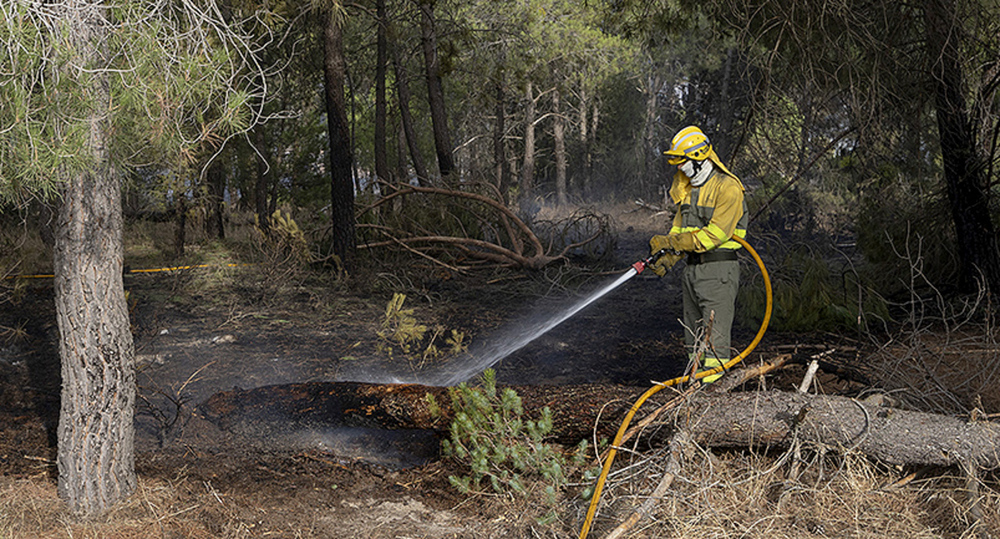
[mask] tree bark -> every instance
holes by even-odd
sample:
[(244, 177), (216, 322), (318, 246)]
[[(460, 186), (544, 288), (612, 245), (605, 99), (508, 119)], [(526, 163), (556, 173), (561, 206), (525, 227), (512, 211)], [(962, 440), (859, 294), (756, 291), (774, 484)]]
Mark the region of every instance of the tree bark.
[(208, 193), (207, 202), (209, 209), (209, 215), (206, 224), (206, 230), (209, 235), (221, 240), (225, 239), (224, 217), (226, 177), (225, 169), (220, 158), (216, 158), (209, 166), (206, 173), (208, 186)]
[(174, 197), (174, 257), (179, 258), (183, 256), (185, 252), (187, 221), (187, 213), (188, 207), (186, 195), (187, 187), (182, 179), (175, 188)]
[(386, 11), (386, 0), (376, 0), (377, 44), (377, 58), (375, 78), (376, 85), (375, 104), (374, 149), (376, 178), (383, 181), (390, 181), (387, 153), (387, 114), (386, 91), (387, 42), (386, 29), (387, 20)]
[(585, 85), (580, 88), (580, 99), (579, 116), (580, 130), (579, 134), (583, 161), (580, 174), (581, 178), (579, 182), (581, 194), (585, 200), (589, 200), (592, 194), (592, 186), (591, 186), (593, 162), (592, 161), (592, 149), (588, 117), (590, 102), (588, 94)]
[(506, 99), (504, 70), (502, 66), (503, 56), (501, 55), (495, 81), (495, 111), (496, 119), (493, 136), (494, 162), (497, 178), (497, 185), (500, 193), (506, 203), (510, 203), (511, 178), (509, 162), (507, 158), (505, 142), (506, 126)]
[(256, 147), (255, 158), (257, 172), (254, 187), (254, 208), (258, 227), (265, 232), (269, 230), (271, 215), (268, 211), (268, 189), (270, 169), (267, 161), (269, 153), (263, 124), (255, 127), (254, 138), (254, 143)]
[(521, 200), (529, 199), (532, 194), (534, 185), (535, 151), (535, 127), (536, 103), (533, 93), (533, 86), (531, 81), (527, 81), (526, 91), (525, 120), (524, 148), (523, 165), (522, 165), (519, 185), (520, 189), (520, 196)]
[[(683, 414), (677, 414), (669, 421), (671, 428), (685, 430), (694, 439), (712, 447), (740, 447), (785, 448), (795, 439), (829, 446), (840, 451), (855, 450), (888, 464), (938, 465), (949, 466), (965, 462), (991, 468), (1000, 465), (1000, 424), (968, 421), (952, 417), (882, 407), (849, 398), (769, 391), (720, 394), (702, 391), (692, 396)], [(217, 393), (196, 409), (198, 414), (228, 431), (249, 436), (279, 428), (291, 429), (343, 426), (446, 430), (451, 416), (434, 417), (426, 400), (429, 394), (447, 411), (448, 388), (413, 385), (384, 385), (349, 382), (328, 382), (277, 386)], [(553, 413), (552, 440), (568, 445), (595, 437), (612, 437), (629, 408), (646, 388), (599, 385), (521, 386), (511, 388), (521, 396), (525, 410), (536, 411), (548, 405)], [(647, 413), (657, 407), (650, 401)], [(669, 398), (670, 389), (660, 393)]]
[(331, 209), (333, 234), (332, 249), (334, 254), (339, 256), (345, 268), (351, 267), (356, 247), (351, 143), (347, 120), (344, 89), (346, 76), (346, 63), (343, 52), (343, 40), (340, 22), (330, 10), (322, 14), (324, 27), (324, 54), (325, 98), (328, 128), (331, 174)]
[(644, 118), (644, 130), (642, 146), (639, 150), (641, 154), (641, 161), (644, 165), (644, 173), (640, 177), (640, 189), (644, 191), (647, 185), (654, 185), (659, 178), (661, 155), (656, 155), (655, 150), (657, 146), (656, 135), (657, 135), (656, 120), (659, 89), (663, 84), (658, 74), (650, 74), (647, 78), (646, 97), (646, 108)]
[(823, 444), (839, 451), (854, 450), (888, 464), (936, 465), (951, 466), (965, 462), (991, 467), (1000, 465), (1000, 454), (996, 450), (1000, 441), (1000, 424), (989, 422), (978, 422), (942, 415), (910, 411), (874, 405), (866, 402), (842, 397), (771, 391), (697, 396), (689, 410), (699, 411), (687, 417), (679, 426), (688, 430), (694, 438), (713, 447), (756, 447), (787, 448), (795, 437), (800, 441)]
[(554, 123), (553, 127), (554, 145), (554, 154), (556, 165), (556, 195), (558, 204), (563, 205), (568, 204), (567, 179), (567, 163), (565, 143), (565, 120), (562, 115), (561, 104), (561, 95), (560, 91), (557, 87), (553, 92), (553, 105)]
[(961, 263), (959, 285), (964, 291), (975, 291), (979, 279), (984, 277), (986, 286), (993, 291), (1000, 290), (1000, 249), (990, 215), (988, 185), (984, 174), (985, 164), (977, 156), (975, 133), (970, 121), (964, 95), (964, 79), (960, 59), (961, 24), (955, 17), (956, 6), (954, 0), (925, 0), (925, 23), (927, 35), (927, 49), (935, 95), (936, 112), (948, 199), (950, 204)]
[(440, 61), (437, 52), (437, 47), (435, 23), (433, 11), (435, 0), (420, 0), (419, 5), (421, 13), (421, 40), (425, 61), (426, 77), (433, 132), (440, 174), (442, 178), (447, 178), (454, 171), (454, 163), (441, 77)]
[[(390, 48), (395, 76), (395, 82), (402, 129), (405, 134), (406, 144), (409, 150), (415, 174), (422, 185), (430, 185), (430, 179), (421, 153), (417, 141), (414, 124), (410, 110), (411, 94), (410, 94), (408, 74), (399, 52), (398, 47), (395, 43), (391, 43)], [(401, 177), (400, 182), (408, 182), (408, 178)]]
[[(123, 263), (121, 184), (108, 149), (110, 94), (106, 77), (98, 71), (106, 61), (106, 8), (100, 1), (69, 0), (48, 6), (59, 13), (59, 26), (52, 38), (64, 41), (72, 56), (62, 68), (62, 76), (80, 83), (88, 101), (80, 114), (86, 114), (90, 138), (84, 150), (92, 159), (92, 166), (81, 172), (64, 175), (61, 205), (55, 230), (53, 256), (57, 320), (59, 329), (62, 385), (57, 458), (59, 495), (75, 513), (94, 517), (133, 493), (136, 487), (134, 460), (134, 419), (135, 395), (134, 349), (122, 279)], [(84, 75), (86, 67), (98, 70)]]

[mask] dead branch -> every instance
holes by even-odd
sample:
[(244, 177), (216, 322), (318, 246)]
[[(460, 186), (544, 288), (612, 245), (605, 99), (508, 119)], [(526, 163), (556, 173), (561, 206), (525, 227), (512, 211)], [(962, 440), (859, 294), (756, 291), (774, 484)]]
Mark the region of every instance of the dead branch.
[(621, 537), (636, 525), (644, 515), (648, 515), (659, 501), (666, 493), (673, 481), (677, 472), (681, 470), (680, 454), (684, 445), (689, 444), (689, 438), (686, 432), (682, 430), (673, 435), (668, 443), (670, 449), (666, 468), (660, 481), (649, 497), (622, 523), (606, 536), (606, 539), (617, 539)]
[[(440, 188), (404, 185), (360, 211), (362, 215), (398, 197), (414, 194), (425, 194), (472, 200), (492, 208), (499, 215), (499, 226), (507, 235), (513, 247), (509, 248), (489, 241), (466, 237), (439, 235), (431, 231), (419, 231), (419, 236), (394, 230), (380, 225), (358, 224), (359, 228), (373, 229), (389, 237), (390, 241), (365, 244), (358, 248), (370, 248), (389, 245), (404, 245), (409, 251), (417, 251), (426, 256), (430, 256), (413, 246), (417, 243), (426, 243), (456, 247), (468, 256), (502, 265), (539, 269), (564, 258), (570, 250), (595, 240), (600, 234), (565, 247), (558, 255), (550, 255), (538, 237), (524, 221), (502, 202), (478, 193)], [(531, 254), (525, 254), (525, 246), (530, 246)], [(480, 216), (476, 216), (482, 223), (487, 221)]]

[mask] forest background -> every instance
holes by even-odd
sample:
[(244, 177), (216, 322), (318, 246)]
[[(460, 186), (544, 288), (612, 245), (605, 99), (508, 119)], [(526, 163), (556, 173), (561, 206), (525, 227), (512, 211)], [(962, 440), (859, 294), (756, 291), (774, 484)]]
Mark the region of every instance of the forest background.
[[(753, 239), (777, 269), (775, 329), (868, 333), (914, 317), (915, 304), (946, 321), (957, 312), (992, 329), (991, 292), (1000, 287), (1000, 248), (997, 239), (997, 148), (1000, 141), (1000, 13), (993, 2), (942, 0), (918, 2), (712, 2), (695, 6), (669, 1), (391, 1), (237, 2), (16, 2), (4, 4), (0, 164), (2, 303), (17, 304), (27, 283), (15, 275), (54, 273), (63, 365), (59, 493), (76, 512), (101, 511), (136, 488), (129, 454), (131, 413), (106, 419), (101, 431), (124, 451), (122, 468), (80, 473), (86, 434), (73, 431), (72, 413), (86, 415), (98, 389), (85, 383), (96, 372), (109, 387), (124, 387), (112, 410), (134, 408), (133, 349), (121, 276), (134, 268), (215, 263), (308, 267), (350, 289), (388, 264), (421, 265), (463, 276), (500, 267), (552, 277), (545, 268), (605, 264), (620, 231), (602, 209), (623, 203), (654, 211), (670, 211), (665, 192), (672, 173), (661, 156), (674, 132), (692, 123), (706, 131), (723, 160), (746, 183)], [(763, 294), (750, 288), (740, 302), (748, 312), (758, 312)], [(273, 274), (261, 277), (258, 302), (273, 292)], [(951, 403), (964, 413), (976, 405), (971, 395)], [(173, 230), (168, 241), (149, 232), (165, 223)], [(86, 301), (95, 289), (107, 308)]]

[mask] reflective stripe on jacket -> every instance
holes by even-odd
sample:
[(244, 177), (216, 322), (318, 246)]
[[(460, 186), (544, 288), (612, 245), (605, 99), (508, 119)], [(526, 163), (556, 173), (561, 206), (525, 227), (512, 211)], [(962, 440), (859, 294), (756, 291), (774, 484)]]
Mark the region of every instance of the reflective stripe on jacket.
[(670, 234), (690, 234), (694, 236), (696, 248), (694, 252), (703, 252), (718, 248), (735, 250), (742, 247), (730, 238), (734, 235), (745, 239), (748, 220), (748, 214), (742, 184), (735, 178), (719, 171), (715, 172), (701, 187), (692, 187), (679, 203), (680, 207), (674, 218)]

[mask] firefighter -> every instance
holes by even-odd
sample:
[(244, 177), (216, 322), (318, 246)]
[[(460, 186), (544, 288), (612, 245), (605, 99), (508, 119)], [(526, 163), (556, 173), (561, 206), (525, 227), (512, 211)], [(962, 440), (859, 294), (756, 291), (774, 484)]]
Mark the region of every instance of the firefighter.
[[(745, 238), (748, 219), (743, 184), (721, 161), (704, 132), (699, 127), (689, 126), (678, 132), (665, 152), (669, 164), (678, 166), (669, 193), (674, 203), (679, 206), (668, 235), (654, 235), (649, 242), (652, 253), (667, 249), (669, 254), (660, 258), (651, 268), (662, 277), (679, 259), (686, 258), (682, 279), (685, 344), (692, 362), (698, 362), (699, 372), (723, 365), (731, 358), (730, 339), (739, 280), (739, 267), (736, 250), (742, 248), (732, 237)], [(708, 336), (704, 353), (695, 358), (697, 339)], [(702, 378), (704, 383), (711, 383), (721, 377), (721, 373)]]

